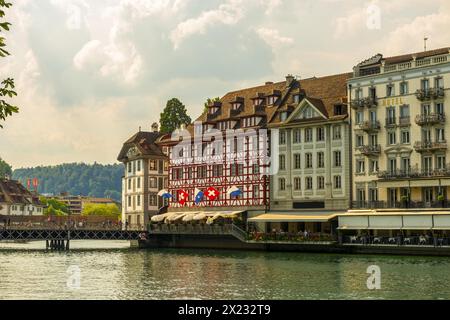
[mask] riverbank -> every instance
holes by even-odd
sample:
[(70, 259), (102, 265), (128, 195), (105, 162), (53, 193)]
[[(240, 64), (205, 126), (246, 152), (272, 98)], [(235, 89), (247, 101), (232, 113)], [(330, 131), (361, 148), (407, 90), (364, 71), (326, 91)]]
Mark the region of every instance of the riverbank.
[(346, 254), (355, 255), (359, 254), (366, 255), (388, 255), (411, 256), (441, 256), (450, 257), (450, 247), (418, 246), (373, 245), (346, 244), (342, 245), (337, 243), (325, 242), (321, 243), (303, 242), (296, 243), (292, 242), (273, 241), (269, 242), (255, 241), (245, 241), (232, 235), (214, 234), (150, 234), (149, 239), (144, 241), (139, 241), (138, 247), (142, 249), (194, 249), (217, 250), (259, 251), (268, 252), (285, 252), (341, 254)]

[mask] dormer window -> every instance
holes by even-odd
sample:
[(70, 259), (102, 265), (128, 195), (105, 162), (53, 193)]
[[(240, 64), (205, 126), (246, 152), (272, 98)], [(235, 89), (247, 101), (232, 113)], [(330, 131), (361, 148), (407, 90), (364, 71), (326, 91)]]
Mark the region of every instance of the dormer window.
[(263, 103), (264, 99), (260, 98), (257, 98), (253, 100), (254, 107), (255, 106), (259, 106)]
[(268, 104), (269, 105), (273, 105), (278, 101), (279, 97), (277, 96), (270, 96), (267, 98)]
[(293, 96), (293, 100), (295, 104), (298, 104), (300, 101), (300, 94), (296, 94)]
[(219, 108), (217, 107), (210, 107), (209, 110), (209, 114), (214, 114), (219, 111)]
[(335, 116), (344, 115), (344, 106), (342, 105), (335, 105), (334, 108), (334, 114)]
[(288, 117), (288, 113), (286, 112), (281, 112), (280, 116), (280, 120), (284, 122), (285, 121), (286, 121)]
[(237, 109), (238, 111), (240, 107), (241, 109), (242, 103), (239, 103), (237, 102), (232, 104), (232, 109), (236, 111)]

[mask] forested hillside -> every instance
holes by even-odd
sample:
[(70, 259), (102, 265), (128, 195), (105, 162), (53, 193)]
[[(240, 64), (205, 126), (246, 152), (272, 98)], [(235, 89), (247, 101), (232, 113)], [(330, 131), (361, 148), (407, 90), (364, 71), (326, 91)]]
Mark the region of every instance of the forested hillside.
[(27, 179), (39, 178), (39, 193), (44, 194), (50, 193), (54, 194), (58, 194), (62, 192), (67, 192), (72, 195), (78, 195), (98, 197), (107, 197), (121, 202), (121, 179), (124, 173), (123, 164), (107, 165), (95, 164), (91, 165), (80, 163), (75, 163), (71, 164), (65, 164), (54, 166), (43, 166), (32, 168), (16, 169), (13, 173), (13, 178), (22, 182), (25, 187), (27, 184)]

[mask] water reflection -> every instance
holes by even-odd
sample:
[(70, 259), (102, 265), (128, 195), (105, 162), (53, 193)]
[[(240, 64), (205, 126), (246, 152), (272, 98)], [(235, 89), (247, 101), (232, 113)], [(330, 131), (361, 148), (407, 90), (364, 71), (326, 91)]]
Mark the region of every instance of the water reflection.
[[(430, 299), (450, 299), (450, 276), (448, 272), (450, 259), (445, 258), (321, 255), (312, 254), (182, 250), (162, 250), (146, 251), (130, 249), (127, 242), (73, 242), (71, 252), (44, 252), (42, 243), (20, 244), (0, 244), (0, 291), (2, 299), (215, 299)], [(367, 275), (366, 270), (369, 265), (379, 265), (382, 272), (382, 291), (369, 291), (366, 286)], [(67, 277), (66, 270), (72, 264), (81, 268), (81, 289), (72, 291), (66, 286)]]

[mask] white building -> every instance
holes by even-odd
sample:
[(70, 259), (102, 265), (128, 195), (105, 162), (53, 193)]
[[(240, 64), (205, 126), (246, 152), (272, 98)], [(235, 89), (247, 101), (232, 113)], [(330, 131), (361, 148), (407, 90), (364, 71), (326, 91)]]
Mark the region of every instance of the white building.
[(161, 135), (158, 131), (158, 127), (156, 123), (152, 127), (153, 132), (139, 132), (126, 141), (117, 159), (125, 165), (125, 171), (122, 183), (122, 222), (132, 229), (143, 229), (147, 224), (151, 217), (159, 213), (161, 209), (167, 205), (162, 198), (157, 195), (159, 191), (168, 187), (168, 162), (167, 158), (162, 149), (154, 143)]
[(44, 214), (44, 205), (39, 200), (38, 195), (32, 193), (25, 188), (20, 182), (7, 179), (0, 179), (0, 215), (9, 216), (39, 216)]

